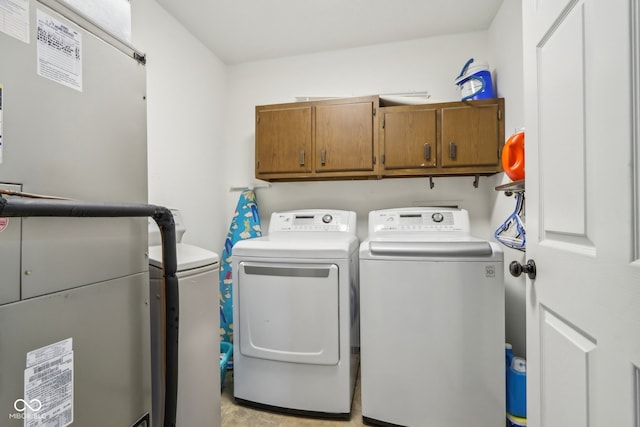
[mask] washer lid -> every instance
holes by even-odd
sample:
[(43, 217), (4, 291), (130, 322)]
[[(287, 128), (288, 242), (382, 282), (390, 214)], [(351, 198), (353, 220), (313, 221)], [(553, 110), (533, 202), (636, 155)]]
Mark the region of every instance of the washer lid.
[(486, 241), (451, 241), (429, 242), (420, 241), (412, 242), (405, 241), (401, 242), (379, 241), (374, 240), (369, 242), (369, 250), (372, 255), (384, 256), (423, 257), (439, 257), (443, 258), (454, 257), (483, 257), (493, 255), (493, 249), (490, 243)]
[(381, 238), (373, 239), (367, 239), (360, 244), (359, 260), (393, 260), (432, 261), (499, 261), (503, 261), (503, 250), (495, 243), (471, 237), (461, 239), (447, 239), (437, 240), (433, 239), (413, 240), (398, 240)]
[[(195, 246), (182, 243), (178, 243), (176, 246), (177, 264), (177, 271), (183, 271), (211, 265), (217, 265), (219, 262), (219, 257), (217, 253)], [(149, 264), (162, 269), (162, 246), (151, 246), (149, 249)]]

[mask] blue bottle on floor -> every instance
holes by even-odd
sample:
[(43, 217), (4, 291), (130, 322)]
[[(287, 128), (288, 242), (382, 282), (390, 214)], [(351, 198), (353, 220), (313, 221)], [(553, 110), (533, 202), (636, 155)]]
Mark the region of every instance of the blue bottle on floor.
[(505, 400), (507, 409), (509, 406), (509, 371), (511, 366), (511, 362), (514, 356), (511, 343), (505, 343), (505, 390), (506, 400)]
[(509, 371), (507, 375), (507, 382), (508, 386), (507, 391), (507, 411), (508, 413), (517, 417), (526, 418), (526, 363), (525, 359), (518, 357), (514, 357), (511, 362)]

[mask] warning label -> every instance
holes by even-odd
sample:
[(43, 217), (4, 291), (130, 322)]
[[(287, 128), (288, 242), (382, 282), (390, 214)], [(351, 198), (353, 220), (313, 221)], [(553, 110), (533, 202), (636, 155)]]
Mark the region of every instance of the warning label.
[(27, 366), (24, 372), (24, 427), (69, 426), (73, 421), (73, 359), (72, 338), (27, 353)]

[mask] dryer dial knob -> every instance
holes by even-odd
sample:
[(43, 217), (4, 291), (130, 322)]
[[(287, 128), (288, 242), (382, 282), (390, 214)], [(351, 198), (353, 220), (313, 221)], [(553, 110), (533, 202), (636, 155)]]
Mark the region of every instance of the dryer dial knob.
[(322, 221), (327, 224), (331, 223), (333, 219), (332, 215), (328, 214), (326, 214), (322, 217)]
[(432, 220), (437, 223), (439, 223), (443, 221), (444, 217), (442, 213), (437, 212), (433, 214), (432, 215)]

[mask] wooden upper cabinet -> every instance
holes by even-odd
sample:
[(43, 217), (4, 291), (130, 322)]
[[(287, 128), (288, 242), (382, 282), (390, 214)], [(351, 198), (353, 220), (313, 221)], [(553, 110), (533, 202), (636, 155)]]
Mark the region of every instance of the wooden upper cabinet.
[(269, 174), (287, 174), (308, 173), (312, 172), (312, 106), (302, 106), (289, 108), (261, 109), (256, 111), (256, 139), (255, 150), (256, 160), (255, 167), (256, 177), (260, 178)]
[(497, 99), (380, 107), (379, 96), (368, 96), (261, 106), (256, 106), (255, 173), (257, 178), (272, 181), (316, 180), (325, 179), (363, 179), (406, 176), (487, 175), (502, 171), (500, 157), (504, 139), (504, 98)]
[(375, 157), (377, 152), (377, 121), (375, 116), (379, 103), (377, 96), (345, 98), (261, 106), (256, 106), (255, 167), (256, 178), (267, 180), (295, 180), (318, 179), (365, 178), (377, 176)]
[(373, 115), (374, 107), (372, 102), (357, 102), (355, 103), (319, 105), (315, 107), (315, 168), (318, 173), (345, 171), (374, 171), (374, 124)]
[(479, 168), (488, 168), (495, 173), (501, 170), (500, 163), (501, 150), (504, 142), (504, 122), (503, 118), (504, 102), (503, 98), (486, 103), (472, 102), (443, 107), (441, 111), (441, 124), (442, 168), (474, 167)]
[(382, 109), (380, 134), (382, 155), (382, 169), (384, 175), (404, 174), (402, 175), (424, 174), (427, 169), (437, 167), (437, 109), (430, 106), (408, 107), (395, 107), (391, 109)]

